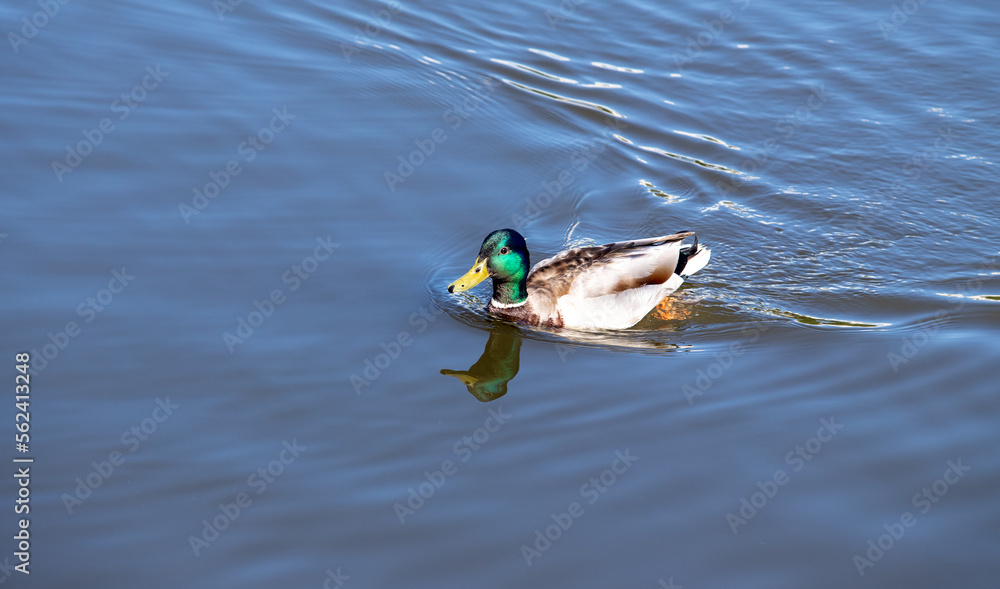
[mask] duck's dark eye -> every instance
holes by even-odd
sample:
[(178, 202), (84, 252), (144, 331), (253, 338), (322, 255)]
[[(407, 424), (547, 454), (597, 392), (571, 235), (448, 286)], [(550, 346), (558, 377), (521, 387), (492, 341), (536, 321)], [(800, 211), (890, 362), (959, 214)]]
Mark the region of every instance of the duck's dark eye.
[(510, 250), (509, 249), (508, 247), (502, 247), (500, 251), (500, 254), (503, 255), (508, 254)]

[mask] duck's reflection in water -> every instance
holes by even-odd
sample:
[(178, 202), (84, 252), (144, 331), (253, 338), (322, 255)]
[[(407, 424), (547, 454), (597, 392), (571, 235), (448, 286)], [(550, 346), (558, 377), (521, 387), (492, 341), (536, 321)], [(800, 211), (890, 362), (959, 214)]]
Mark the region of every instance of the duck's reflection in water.
[(484, 403), (497, 399), (507, 393), (507, 383), (517, 375), (519, 368), (519, 357), (522, 340), (517, 328), (508, 325), (500, 324), (492, 329), (484, 350), (478, 361), (465, 371), (442, 369), (441, 374), (453, 376), (461, 380), (471, 394)]
[[(461, 371), (442, 369), (440, 373), (458, 378), (479, 401), (488, 402), (507, 394), (507, 384), (518, 374), (522, 336), (522, 332), (518, 327), (503, 323), (494, 323), (482, 355), (468, 370)], [(554, 343), (561, 359), (565, 362), (565, 355), (575, 353), (578, 346), (605, 346), (610, 349), (666, 352), (685, 347), (662, 339), (664, 334), (671, 334), (673, 331), (661, 330), (656, 332), (622, 333), (605, 332), (595, 333), (553, 329), (547, 331), (564, 339), (564, 343)], [(649, 333), (657, 333), (661, 336), (655, 339), (648, 336)]]

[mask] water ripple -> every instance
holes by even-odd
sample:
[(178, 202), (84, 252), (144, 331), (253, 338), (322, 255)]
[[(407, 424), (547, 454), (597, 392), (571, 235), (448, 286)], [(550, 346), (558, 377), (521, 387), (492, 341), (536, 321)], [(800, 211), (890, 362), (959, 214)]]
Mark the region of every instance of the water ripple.
[(685, 136), (700, 139), (722, 145), (730, 149), (740, 151), (739, 147), (730, 144), (722, 140), (706, 134), (698, 134), (686, 132), (678, 130), (674, 130), (673, 132)]
[(702, 167), (731, 174), (743, 176), (743, 172), (718, 164), (710, 163), (700, 159), (687, 156), (668, 151), (660, 148), (635, 144), (627, 139), (625, 142), (630, 145), (634, 145), (639, 149), (649, 152), (654, 153), (673, 159), (688, 163), (692, 163)]
[(568, 97), (539, 89), (504, 78), (501, 78), (503, 82), (515, 88), (541, 96), (559, 102), (596, 111), (618, 118), (626, 118), (624, 115), (609, 107), (596, 103)]
[(578, 81), (548, 73), (538, 69), (530, 67), (526, 65), (511, 61), (494, 58), (491, 58), (491, 61), (501, 64), (523, 71), (554, 81), (567, 84), (579, 84)]
[(570, 58), (551, 52), (539, 49), (533, 48), (528, 48), (528, 51), (554, 60), (563, 62), (570, 61)]
[(639, 69), (613, 65), (605, 63), (599, 62), (591, 62), (591, 65), (600, 68), (625, 73), (639, 74), (644, 72), (643, 70)]

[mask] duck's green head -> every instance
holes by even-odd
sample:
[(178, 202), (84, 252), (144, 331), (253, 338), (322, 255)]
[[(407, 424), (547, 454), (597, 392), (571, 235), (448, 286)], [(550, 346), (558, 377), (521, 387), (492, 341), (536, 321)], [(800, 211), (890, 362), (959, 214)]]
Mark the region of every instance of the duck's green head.
[(503, 229), (492, 232), (485, 238), (476, 261), (472, 268), (464, 275), (448, 286), (448, 292), (462, 292), (470, 289), (489, 277), (493, 279), (494, 300), (506, 304), (525, 302), (527, 295), (525, 284), (530, 267), (528, 250), (524, 238), (514, 229)]

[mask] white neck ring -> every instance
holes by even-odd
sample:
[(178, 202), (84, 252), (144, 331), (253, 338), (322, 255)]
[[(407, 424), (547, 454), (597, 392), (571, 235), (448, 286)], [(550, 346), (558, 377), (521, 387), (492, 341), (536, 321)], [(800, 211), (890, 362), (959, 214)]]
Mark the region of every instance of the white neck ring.
[(494, 307), (503, 309), (521, 307), (527, 303), (527, 299), (519, 303), (504, 303), (500, 302), (495, 299), (491, 299), (490, 304)]

